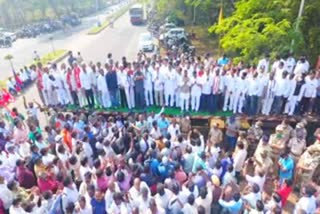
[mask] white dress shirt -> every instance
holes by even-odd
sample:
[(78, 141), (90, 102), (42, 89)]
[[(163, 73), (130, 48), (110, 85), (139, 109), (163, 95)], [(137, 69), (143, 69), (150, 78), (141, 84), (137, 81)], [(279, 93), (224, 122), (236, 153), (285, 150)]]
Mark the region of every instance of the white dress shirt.
[(287, 91), (289, 87), (288, 86), (288, 80), (286, 79), (280, 78), (282, 79), (276, 80), (275, 89), (275, 96), (283, 96), (288, 93), (287, 92)]
[(81, 70), (80, 75), (80, 79), (81, 87), (85, 89), (86, 90), (90, 90), (91, 88), (91, 76), (89, 72), (88, 71), (84, 72), (85, 71)]
[(310, 196), (312, 197), (304, 197), (300, 198), (295, 207), (295, 209), (294, 214), (298, 214), (298, 211), (301, 210), (305, 211), (308, 214), (316, 213), (315, 212), (317, 207), (316, 204), (316, 200), (314, 196)]
[(309, 71), (310, 65), (308, 61), (307, 60), (303, 63), (299, 60), (297, 63), (295, 68), (294, 71), (295, 74), (302, 73), (307, 73)]
[(208, 75), (204, 75), (205, 77), (203, 78), (202, 93), (203, 94), (210, 95), (212, 90), (213, 79), (211, 75), (210, 74)]
[(0, 184), (0, 199), (2, 200), (4, 208), (7, 209), (9, 209), (13, 201), (14, 196), (13, 195), (13, 194), (8, 188), (6, 184), (4, 183), (5, 184)]
[(153, 78), (154, 86), (154, 90), (157, 91), (162, 91), (164, 88), (164, 84), (163, 86), (164, 80), (163, 75), (159, 72), (155, 72), (157, 73), (153, 76), (154, 80)]
[(264, 58), (260, 60), (259, 60), (257, 68), (257, 70), (258, 70), (262, 69), (263, 65), (265, 70), (264, 71), (264, 72), (268, 72), (269, 71), (269, 67), (270, 61), (265, 58)]
[(293, 57), (289, 57), (288, 59), (287, 57), (286, 64), (286, 70), (289, 74), (292, 73), (295, 66), (296, 65), (296, 61)]
[(202, 87), (201, 88), (202, 82), (200, 81), (202, 81), (200, 77), (192, 77), (191, 80), (192, 87), (191, 88), (191, 94), (197, 95), (201, 95), (201, 91)]
[(308, 78), (306, 78), (306, 82), (305, 83), (302, 87), (300, 93), (300, 99), (299, 99), (300, 101), (302, 97), (311, 98), (315, 98), (317, 93), (318, 82), (315, 78), (312, 80)]
[(260, 91), (259, 83), (260, 85), (260, 83), (258, 79), (256, 78), (250, 78), (248, 81), (248, 95), (251, 96), (258, 96)]
[(97, 89), (98, 91), (107, 92), (108, 90), (106, 79), (105, 75), (103, 75), (99, 74), (97, 80)]

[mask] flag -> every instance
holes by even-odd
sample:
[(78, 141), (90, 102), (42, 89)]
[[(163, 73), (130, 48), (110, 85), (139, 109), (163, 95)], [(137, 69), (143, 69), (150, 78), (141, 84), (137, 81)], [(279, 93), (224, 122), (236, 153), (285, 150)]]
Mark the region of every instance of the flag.
[(218, 25), (222, 25), (221, 24), (223, 20), (223, 8), (221, 5), (220, 9), (218, 21)]

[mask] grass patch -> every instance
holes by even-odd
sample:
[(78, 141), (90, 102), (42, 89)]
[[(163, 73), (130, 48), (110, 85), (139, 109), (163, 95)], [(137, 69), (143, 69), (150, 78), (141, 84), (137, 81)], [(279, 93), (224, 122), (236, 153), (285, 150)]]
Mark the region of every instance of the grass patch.
[[(44, 65), (48, 64), (48, 63), (58, 59), (63, 56), (63, 55), (67, 53), (67, 50), (64, 50), (60, 49), (55, 51), (47, 54), (42, 57), (41, 57), (39, 61), (33, 61), (32, 65), (33, 64), (35, 64), (35, 65), (39, 62), (40, 62)], [(7, 88), (7, 79), (3, 79), (5, 80), (0, 80), (0, 88)], [(32, 64), (27, 65), (29, 66)]]
[(33, 64), (38, 64), (36, 63), (40, 62), (44, 65), (48, 64), (48, 63), (58, 59), (63, 56), (63, 55), (67, 53), (67, 50), (60, 49), (58, 50), (53, 51), (55, 52), (51, 52), (47, 54), (42, 57), (41, 57), (39, 61), (33, 61)]
[(103, 22), (100, 26), (96, 26), (90, 29), (89, 33), (87, 34), (92, 35), (93, 35), (97, 34), (107, 27), (108, 27), (109, 23), (109, 20), (107, 20)]
[(195, 46), (197, 55), (203, 55), (206, 53), (210, 52), (213, 56), (219, 55), (219, 43), (218, 39), (215, 38), (210, 35), (208, 31), (208, 28), (204, 26), (186, 26), (185, 28), (188, 33), (191, 34), (192, 32), (196, 35), (195, 39), (192, 39), (191, 41), (193, 46)]

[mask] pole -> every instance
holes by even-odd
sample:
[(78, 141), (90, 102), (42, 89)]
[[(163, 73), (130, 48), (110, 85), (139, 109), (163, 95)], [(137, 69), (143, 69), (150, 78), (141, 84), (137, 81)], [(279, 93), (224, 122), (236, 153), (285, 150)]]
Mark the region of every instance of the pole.
[(11, 59), (9, 59), (10, 64), (12, 71), (14, 79), (16, 76), (16, 75), (13, 64)]
[(194, 8), (193, 15), (193, 25), (195, 25), (196, 17), (196, 5), (194, 5), (194, 6), (193, 10)]
[[(305, 2), (305, 0), (301, 0), (299, 10), (297, 19), (295, 27), (295, 31), (296, 33), (299, 29), (300, 24), (302, 15), (303, 13)], [(291, 43), (291, 53), (295, 42), (294, 39), (293, 39)]]

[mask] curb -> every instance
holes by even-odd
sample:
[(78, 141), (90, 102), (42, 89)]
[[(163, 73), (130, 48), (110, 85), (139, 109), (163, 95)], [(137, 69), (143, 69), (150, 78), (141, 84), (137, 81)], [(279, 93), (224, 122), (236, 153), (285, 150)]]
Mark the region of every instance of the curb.
[(112, 15), (110, 18), (106, 19), (105, 22), (109, 22), (108, 24), (107, 24), (101, 28), (96, 32), (90, 32), (90, 29), (89, 32), (88, 31), (87, 35), (96, 35), (100, 33), (105, 29), (110, 26), (110, 23), (109, 21), (111, 17), (112, 18), (113, 18), (115, 22), (118, 19), (127, 12), (134, 3), (130, 3), (125, 9), (122, 10), (124, 11), (119, 11), (119, 14), (115, 14), (114, 18)]
[(65, 59), (68, 55), (68, 51), (66, 51), (63, 55), (56, 59), (50, 62), (53, 63), (58, 63)]

